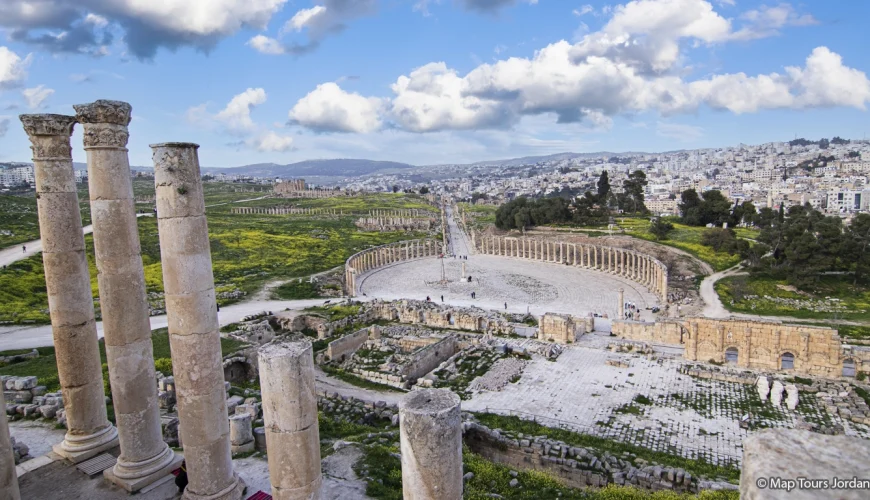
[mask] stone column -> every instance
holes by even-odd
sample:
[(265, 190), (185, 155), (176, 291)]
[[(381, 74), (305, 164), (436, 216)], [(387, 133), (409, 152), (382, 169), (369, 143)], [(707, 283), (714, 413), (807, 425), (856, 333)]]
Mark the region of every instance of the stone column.
[(220, 341), (211, 258), (200, 171), (196, 145), (187, 143), (152, 144), (158, 212), (158, 223), (170, 344), (175, 377), (180, 438), (183, 444), (189, 483), (182, 497), (187, 500), (239, 500), (245, 488), (244, 482), (234, 473), (231, 455)]
[(662, 265), (661, 272), (662, 277), (661, 290), (661, 294), (663, 302), (667, 305), (668, 295), (668, 281), (667, 270)]
[(618, 290), (618, 320), (625, 320), (625, 306), (624, 293), (624, 289), (620, 287)]
[(312, 344), (304, 341), (284, 343), (270, 343), (258, 349), (259, 368), (268, 455), (269, 474), (274, 500), (296, 500), (320, 498), (320, 490), (322, 484), (320, 446)]
[(76, 464), (118, 445), (117, 429), (108, 421), (89, 274), (71, 154), (70, 138), (75, 121), (75, 116), (46, 115), (24, 115), (20, 118), (32, 144), (40, 234), (43, 246), (42, 256), (58, 373), (65, 406), (67, 430), (64, 440), (52, 448), (56, 453)]
[(6, 411), (0, 411), (0, 498), (11, 500), (21, 500), (14, 459), (14, 454), (7, 418)]
[(411, 392), (402, 398), (399, 407), (401, 463), (404, 500), (457, 500), (462, 498), (463, 489), (461, 420), (459, 396), (445, 389), (424, 389)]
[(131, 106), (125, 102), (99, 100), (91, 104), (73, 106), (84, 129), (84, 145), (87, 153), (89, 192), (105, 345), (121, 451), (115, 466), (104, 471), (105, 478), (130, 492), (135, 492), (163, 477), (179, 466), (181, 461), (163, 440), (158, 402), (149, 313), (131, 178), (126, 146), (129, 134), (127, 127), (131, 118)]

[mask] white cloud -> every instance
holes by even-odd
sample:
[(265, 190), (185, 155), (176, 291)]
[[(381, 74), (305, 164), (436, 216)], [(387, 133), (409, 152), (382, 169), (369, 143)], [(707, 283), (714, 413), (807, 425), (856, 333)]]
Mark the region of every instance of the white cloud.
[(4, 137), (8, 131), (10, 122), (10, 119), (6, 117), (0, 116), (0, 138)]
[(787, 67), (786, 71), (796, 91), (795, 103), (802, 107), (822, 107), (847, 106), (865, 110), (867, 102), (870, 102), (870, 82), (865, 73), (856, 69), (847, 67), (842, 64), (842, 57), (826, 47), (816, 47), (806, 61), (805, 68), (793, 67)]
[(248, 88), (247, 90), (233, 97), (226, 107), (216, 115), (216, 119), (224, 123), (229, 130), (238, 132), (243, 131), (249, 131), (255, 127), (250, 115), (252, 108), (266, 102), (267, 98), (265, 90), (261, 88)]
[(14, 52), (4, 46), (0, 46), (0, 89), (16, 87), (24, 83), (27, 76), (27, 70), (32, 60), (32, 56), (28, 55), (23, 59)]
[(749, 10), (739, 17), (747, 23), (744, 27), (731, 35), (734, 40), (749, 40), (777, 35), (780, 29), (787, 26), (807, 26), (819, 23), (811, 14), (798, 14), (790, 4), (782, 3), (776, 6), (762, 6), (758, 9)]
[(299, 10), (284, 26), (283, 31), (290, 31), (288, 30), (300, 31), (306, 27), (317, 22), (318, 18), (326, 14), (327, 8), (322, 5), (317, 5), (311, 8)]
[(579, 9), (575, 9), (571, 12), (575, 15), (579, 17), (583, 16), (590, 13), (594, 12), (595, 8), (590, 5), (587, 4), (582, 6)]
[(29, 88), (22, 90), (22, 95), (25, 100), (27, 106), (32, 110), (43, 108), (43, 103), (55, 92), (53, 89), (47, 88), (43, 85), (40, 85), (34, 88)]
[(262, 35), (256, 35), (247, 42), (247, 44), (259, 52), (264, 54), (273, 55), (278, 55), (286, 53), (285, 47), (278, 40)]
[(363, 97), (357, 93), (346, 92), (335, 83), (329, 82), (317, 86), (317, 88), (298, 101), (288, 114), (291, 122), (313, 129), (326, 131), (368, 133), (381, 128), (382, 124), (379, 114), (382, 103), (380, 99)]
[(682, 142), (692, 142), (704, 136), (704, 129), (697, 126), (659, 121), (657, 124), (656, 131), (657, 135), (668, 138), (675, 139)]
[(103, 16), (91, 13), (88, 13), (85, 17), (84, 22), (87, 24), (91, 24), (98, 27), (104, 27), (108, 25), (108, 20)]
[(293, 149), (293, 143), (294, 139), (290, 136), (280, 135), (271, 130), (262, 135), (246, 142), (248, 145), (261, 152), (285, 152)]

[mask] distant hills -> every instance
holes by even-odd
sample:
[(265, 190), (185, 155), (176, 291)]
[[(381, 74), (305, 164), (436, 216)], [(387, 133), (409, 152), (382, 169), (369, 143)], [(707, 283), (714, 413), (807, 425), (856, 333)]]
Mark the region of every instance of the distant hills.
[(216, 174), (221, 173), (228, 175), (245, 175), (257, 177), (271, 177), (298, 178), (327, 176), (334, 177), (354, 177), (389, 171), (395, 172), (414, 168), (414, 165), (396, 162), (367, 160), (363, 159), (330, 159), (326, 160), (308, 160), (290, 164), (261, 163), (236, 167), (224, 168), (208, 167), (202, 169), (204, 173)]

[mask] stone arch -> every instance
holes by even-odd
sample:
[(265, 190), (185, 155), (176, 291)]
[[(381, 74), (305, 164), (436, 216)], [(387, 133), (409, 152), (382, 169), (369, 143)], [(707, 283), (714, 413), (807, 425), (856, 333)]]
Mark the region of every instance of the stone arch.
[(734, 346), (730, 346), (725, 349), (725, 362), (728, 364), (737, 364), (739, 357), (739, 352), (738, 348)]
[(780, 356), (780, 369), (785, 370), (789, 370), (794, 369), (794, 364), (796, 358), (794, 354), (788, 351), (783, 351)]
[(858, 364), (854, 358), (847, 358), (843, 360), (842, 367), (842, 371), (841, 375), (844, 377), (855, 377), (857, 373), (857, 368)]
[(224, 373), (224, 380), (235, 384), (243, 383), (251, 379), (253, 375), (255, 375), (256, 370), (248, 360), (244, 358), (234, 358), (224, 363), (223, 369)]

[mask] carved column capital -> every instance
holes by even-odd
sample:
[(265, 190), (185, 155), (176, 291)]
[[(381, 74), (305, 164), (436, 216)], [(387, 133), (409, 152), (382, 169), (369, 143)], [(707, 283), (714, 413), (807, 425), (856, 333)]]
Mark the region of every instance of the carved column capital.
[(131, 120), (132, 106), (126, 102), (106, 100), (98, 100), (93, 103), (73, 106), (76, 112), (76, 118), (84, 127), (84, 148), (125, 148), (129, 138), (127, 127)]
[(73, 116), (54, 114), (24, 114), (19, 116), (25, 131), (31, 141), (34, 160), (48, 160), (53, 159), (72, 160), (70, 138), (77, 118)]

